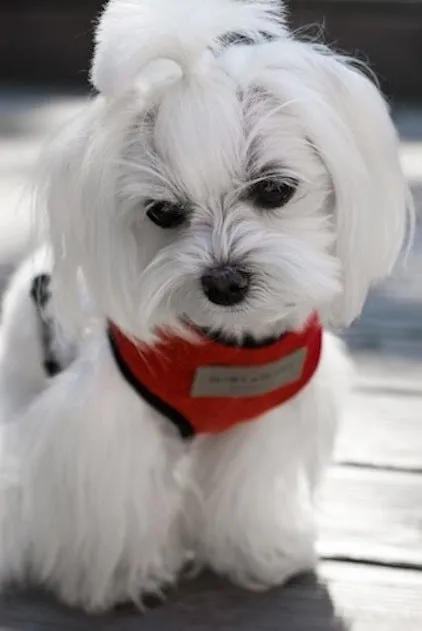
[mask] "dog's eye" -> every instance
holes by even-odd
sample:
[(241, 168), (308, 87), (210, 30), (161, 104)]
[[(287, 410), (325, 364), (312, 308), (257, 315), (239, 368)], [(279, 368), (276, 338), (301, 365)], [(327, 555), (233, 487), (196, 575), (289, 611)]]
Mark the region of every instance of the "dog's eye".
[(263, 209), (269, 209), (269, 210), (284, 206), (291, 200), (296, 191), (298, 183), (292, 179), (287, 179), (283, 180), (274, 178), (266, 178), (252, 185), (249, 190), (248, 195), (255, 205)]
[(151, 201), (147, 203), (146, 209), (146, 213), (149, 219), (158, 226), (165, 229), (175, 228), (184, 223), (187, 217), (186, 209), (180, 204), (167, 201)]

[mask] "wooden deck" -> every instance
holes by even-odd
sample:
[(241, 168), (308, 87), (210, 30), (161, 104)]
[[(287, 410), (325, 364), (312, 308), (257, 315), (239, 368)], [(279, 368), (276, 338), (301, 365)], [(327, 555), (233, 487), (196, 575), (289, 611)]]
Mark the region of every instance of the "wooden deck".
[[(320, 515), (321, 536), (319, 546), (321, 561), (317, 576), (300, 577), (287, 586), (264, 594), (254, 594), (240, 590), (213, 576), (205, 575), (172, 592), (164, 604), (156, 603), (144, 616), (130, 609), (123, 609), (111, 615), (91, 618), (59, 606), (49, 597), (37, 593), (11, 594), (0, 602), (0, 631), (288, 631), (422, 631), (422, 230), (420, 226), (417, 236), (417, 244), (406, 269), (372, 295), (362, 318), (345, 336), (356, 359), (358, 370), (357, 384), (339, 438), (335, 462), (328, 475), (321, 500)], [(0, 95), (0, 263), (5, 274), (25, 245), (27, 209), (24, 203), (18, 215), (9, 206), (20, 199), (19, 191), (45, 132), (78, 104), (68, 100), (33, 109), (37, 102), (23, 95)], [(416, 143), (422, 139), (422, 110), (418, 111), (398, 111), (398, 123), (403, 135), (403, 158), (420, 207), (422, 203), (422, 147)]]

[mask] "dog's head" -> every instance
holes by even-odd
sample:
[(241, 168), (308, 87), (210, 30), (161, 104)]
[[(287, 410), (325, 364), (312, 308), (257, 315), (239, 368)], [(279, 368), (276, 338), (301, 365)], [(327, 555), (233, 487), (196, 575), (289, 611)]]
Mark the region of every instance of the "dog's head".
[(146, 340), (157, 326), (179, 327), (185, 320), (231, 335), (265, 336), (301, 324), (314, 309), (336, 325), (349, 324), (360, 312), (370, 285), (390, 272), (403, 245), (409, 213), (408, 193), (399, 162), (397, 139), (384, 101), (374, 84), (346, 60), (314, 44), (297, 41), (287, 31), (276, 0), (111, 0), (100, 21), (91, 79), (99, 94), (54, 143), (48, 163), (47, 205), (56, 263), (57, 289), (67, 316), (75, 313), (74, 291), (78, 268), (82, 271), (98, 311), (132, 334)]

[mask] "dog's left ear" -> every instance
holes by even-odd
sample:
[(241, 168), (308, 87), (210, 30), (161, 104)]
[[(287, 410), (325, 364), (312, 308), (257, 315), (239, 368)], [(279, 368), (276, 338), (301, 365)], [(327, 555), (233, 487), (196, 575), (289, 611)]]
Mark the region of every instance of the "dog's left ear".
[(320, 154), (331, 176), (333, 187), (334, 220), (336, 233), (336, 253), (342, 264), (343, 279), (343, 291), (334, 305), (331, 320), (337, 326), (345, 326), (360, 314), (370, 286), (377, 281), (389, 275), (401, 252), (408, 233), (408, 226), (413, 224), (413, 203), (400, 165), (398, 139), (385, 101), (374, 83), (345, 59), (310, 44), (297, 44), (307, 69), (308, 85), (315, 98), (306, 106), (311, 140)]

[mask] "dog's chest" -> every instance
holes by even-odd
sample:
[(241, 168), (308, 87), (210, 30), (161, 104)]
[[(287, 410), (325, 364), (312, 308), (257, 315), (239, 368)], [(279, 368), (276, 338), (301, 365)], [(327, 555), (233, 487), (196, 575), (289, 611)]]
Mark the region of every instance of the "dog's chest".
[(178, 337), (165, 336), (157, 346), (149, 347), (134, 343), (112, 324), (109, 329), (109, 339), (114, 357), (122, 375), (145, 401), (176, 425), (182, 437), (187, 438), (200, 433), (216, 434), (239, 424), (255, 419), (296, 396), (311, 380), (319, 364), (322, 341), (322, 328), (317, 317), (313, 316), (303, 330), (288, 333), (274, 343), (258, 348), (231, 347), (208, 339), (197, 344)]

